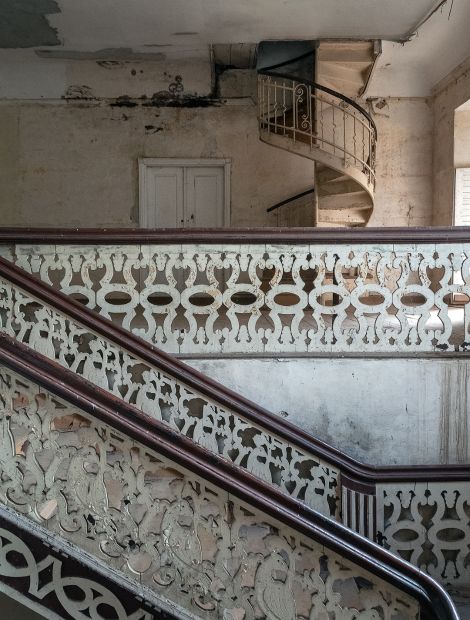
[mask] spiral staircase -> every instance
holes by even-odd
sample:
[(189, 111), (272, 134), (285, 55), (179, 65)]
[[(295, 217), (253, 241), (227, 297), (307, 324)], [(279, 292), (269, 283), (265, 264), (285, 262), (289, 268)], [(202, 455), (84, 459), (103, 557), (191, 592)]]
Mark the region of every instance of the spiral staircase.
[(374, 121), (366, 110), (354, 100), (363, 93), (378, 52), (373, 42), (321, 42), (316, 51), (316, 81), (301, 78), (288, 71), (300, 57), (258, 71), (258, 95), (260, 139), (271, 145), (315, 161), (315, 198), (312, 203), (311, 218), (306, 224), (321, 227), (359, 227), (367, 225), (373, 209), (375, 184), (375, 163), (377, 131)]

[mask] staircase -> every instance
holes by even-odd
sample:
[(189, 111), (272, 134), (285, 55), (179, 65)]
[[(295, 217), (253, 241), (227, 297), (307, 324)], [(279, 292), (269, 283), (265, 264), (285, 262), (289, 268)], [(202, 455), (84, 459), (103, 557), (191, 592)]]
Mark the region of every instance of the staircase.
[[(0, 496), (4, 505), (47, 527), (51, 535), (88, 553), (98, 568), (103, 559), (112, 567), (109, 578), (125, 585), (137, 578), (144, 607), (121, 618), (269, 618), (278, 619), (343, 617), (352, 618), (459, 618), (447, 596), (436, 583), (401, 559), (401, 549), (410, 550), (409, 539), (399, 534), (417, 526), (409, 520), (420, 502), (437, 503), (451, 486), (461, 499), (452, 512), (453, 530), (465, 530), (463, 501), (469, 496), (470, 471), (467, 465), (393, 469), (369, 467), (354, 460), (210, 380), (6, 261), (0, 258), (0, 382), (2, 431)], [(443, 555), (445, 564), (426, 568), (448, 585), (455, 553)], [(60, 246), (55, 246), (49, 267), (63, 271)], [(378, 532), (394, 556), (372, 543)], [(106, 278), (102, 290), (93, 285), (94, 294), (103, 300), (110, 280)], [(458, 580), (467, 579), (463, 558), (458, 560)], [(38, 268), (39, 246), (26, 261)], [(440, 557), (439, 536), (433, 534), (435, 557)], [(85, 259), (88, 279), (92, 261)], [(48, 280), (48, 270), (40, 268), (40, 274)], [(406, 497), (416, 503), (406, 509)], [(430, 527), (440, 527), (435, 515)], [(86, 257), (85, 246), (78, 255)]]
[(317, 73), (316, 82), (309, 79), (302, 80), (288, 72), (289, 65), (298, 61), (298, 58), (258, 71), (258, 95), (260, 139), (273, 146), (284, 149), (315, 161), (315, 179), (316, 201), (314, 206), (315, 215), (311, 219), (317, 227), (360, 227), (366, 225), (373, 210), (375, 179), (375, 156), (377, 133), (375, 125), (369, 114), (355, 100), (364, 90), (377, 55), (376, 47), (373, 42), (321, 42), (316, 52)]
[(350, 98), (358, 98), (364, 93), (376, 59), (380, 52), (380, 42), (376, 41), (321, 41), (317, 49), (316, 58), (316, 81), (333, 90), (337, 91)]

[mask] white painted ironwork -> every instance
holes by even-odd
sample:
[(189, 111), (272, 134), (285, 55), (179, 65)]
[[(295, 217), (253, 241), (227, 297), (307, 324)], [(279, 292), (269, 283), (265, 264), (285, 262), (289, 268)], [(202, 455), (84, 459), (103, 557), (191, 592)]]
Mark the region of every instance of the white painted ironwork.
[[(69, 558), (60, 559), (55, 555), (50, 554), (38, 560), (34, 553), (22, 539), (7, 529), (0, 527), (0, 580), (4, 578), (16, 581), (25, 579), (29, 580), (28, 595), (27, 604), (34, 607), (38, 612), (47, 613), (44, 617), (57, 619), (67, 617), (77, 619), (103, 620), (102, 610), (106, 609), (117, 620), (152, 620), (153, 614), (141, 609), (128, 615), (124, 606), (128, 601), (120, 601), (116, 595), (98, 581), (70, 574), (70, 566), (66, 572), (63, 565)], [(46, 607), (41, 606), (42, 600), (56, 598), (61, 615), (56, 614)], [(7, 592), (15, 591), (10, 587)]]
[(419, 606), (416, 601), (333, 551), (191, 473), (160, 454), (128, 439), (114, 429), (52, 395), (28, 380), (2, 367), (0, 373), (0, 397), (1, 459), (0, 499), (4, 503), (96, 556), (105, 559), (109, 565), (200, 617), (246, 620), (257, 618), (284, 620), (327, 618), (409, 620), (419, 618)]
[(0, 330), (128, 403), (134, 404), (144, 413), (169, 425), (178, 432), (190, 438), (203, 447), (232, 461), (265, 481), (277, 486), (286, 493), (303, 501), (323, 514), (339, 518), (339, 473), (336, 468), (314, 455), (294, 446), (265, 427), (254, 423), (202, 393), (187, 386), (184, 382), (122, 349), (114, 342), (97, 334), (50, 306), (31, 296), (7, 281), (0, 279)]
[(384, 546), (393, 552), (421, 568), (443, 584), (470, 587), (470, 482), (447, 482), (377, 484), (377, 520), (380, 537)]
[[(468, 347), (470, 322), (470, 244), (427, 244), (297, 245), (280, 244), (188, 245), (50, 245), (3, 247), (1, 252), (21, 267), (62, 291), (81, 300), (89, 307), (167, 352), (185, 354), (240, 353), (244, 354), (353, 353), (379, 353), (465, 351)], [(460, 303), (458, 308), (450, 306), (457, 293)]]
[(281, 74), (277, 75), (273, 71), (270, 75), (258, 73), (258, 113), (260, 130), (290, 138), (294, 142), (299, 142), (308, 146), (313, 153), (320, 150), (331, 157), (330, 163), (334, 164), (336, 160), (344, 170), (354, 168), (364, 179), (366, 188), (372, 193), (375, 183), (376, 129), (370, 117), (349, 99), (322, 86), (290, 78)]

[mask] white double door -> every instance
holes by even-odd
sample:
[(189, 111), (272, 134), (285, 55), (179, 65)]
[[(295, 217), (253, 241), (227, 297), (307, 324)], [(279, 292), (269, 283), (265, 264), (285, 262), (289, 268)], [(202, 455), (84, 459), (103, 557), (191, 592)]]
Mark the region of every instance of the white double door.
[(227, 218), (227, 189), (226, 185), (227, 171), (226, 164), (216, 164), (192, 165), (189, 160), (184, 163), (172, 162), (170, 165), (164, 161), (154, 160), (140, 160), (140, 226), (148, 228), (223, 227), (228, 225)]

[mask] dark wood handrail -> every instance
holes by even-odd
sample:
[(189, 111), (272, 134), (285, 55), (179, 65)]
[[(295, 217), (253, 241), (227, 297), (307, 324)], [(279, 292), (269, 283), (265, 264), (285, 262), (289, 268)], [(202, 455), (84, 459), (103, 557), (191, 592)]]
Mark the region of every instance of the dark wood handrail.
[(266, 210), (267, 214), (274, 211), (281, 207), (307, 195), (313, 194), (316, 188), (311, 188), (300, 193), (296, 194), (273, 205)]
[(343, 452), (312, 436), (301, 428), (270, 412), (185, 364), (173, 356), (162, 351), (98, 314), (4, 259), (0, 257), (0, 276), (103, 337), (114, 342), (119, 346), (151, 365), (155, 366), (172, 376), (176, 376), (182, 382), (256, 425), (265, 427), (268, 432), (279, 436), (292, 445), (327, 461), (345, 473), (350, 479), (359, 483), (374, 484), (381, 482), (412, 481), (470, 481), (470, 465), (464, 464), (444, 465), (390, 466), (375, 466), (359, 462)]
[(277, 69), (288, 66), (315, 55), (315, 48), (296, 57), (288, 59), (278, 63), (258, 69), (258, 74), (265, 75), (272, 77), (279, 77), (282, 79), (286, 79), (297, 82), (311, 87), (311, 88), (320, 90), (334, 96), (355, 108), (369, 121), (374, 130), (374, 137), (377, 138), (377, 129), (374, 121), (368, 112), (364, 109), (355, 101), (339, 92), (311, 80), (288, 73), (278, 72)]
[(330, 244), (351, 244), (376, 243), (397, 244), (420, 243), (470, 243), (470, 227), (461, 227), (404, 227), (356, 228), (352, 229), (300, 227), (285, 228), (275, 227), (251, 228), (170, 228), (152, 229), (130, 228), (29, 228), (25, 227), (11, 228), (0, 228), (0, 243), (71, 244), (98, 244), (107, 245), (124, 243), (131, 244), (154, 244), (159, 245), (180, 243), (185, 244), (206, 243), (235, 244), (278, 243), (323, 245)]
[(460, 620), (450, 598), (442, 587), (430, 577), (410, 564), (334, 521), (320, 515), (299, 501), (287, 495), (232, 463), (208, 451), (163, 423), (144, 414), (134, 406), (123, 401), (5, 334), (0, 334), (0, 363), (37, 384), (92, 416), (108, 424), (129, 437), (173, 461), (296, 531), (316, 541), (408, 594), (418, 600), (427, 617), (442, 620)]
[(296, 82), (301, 85), (309, 86), (314, 90), (320, 90), (337, 98), (359, 111), (368, 121), (373, 129), (374, 139), (377, 140), (377, 128), (373, 119), (369, 113), (352, 99), (332, 89), (313, 81), (298, 77), (292, 74), (273, 71), (263, 69), (257, 72), (262, 75), (270, 77), (285, 79), (291, 81)]

